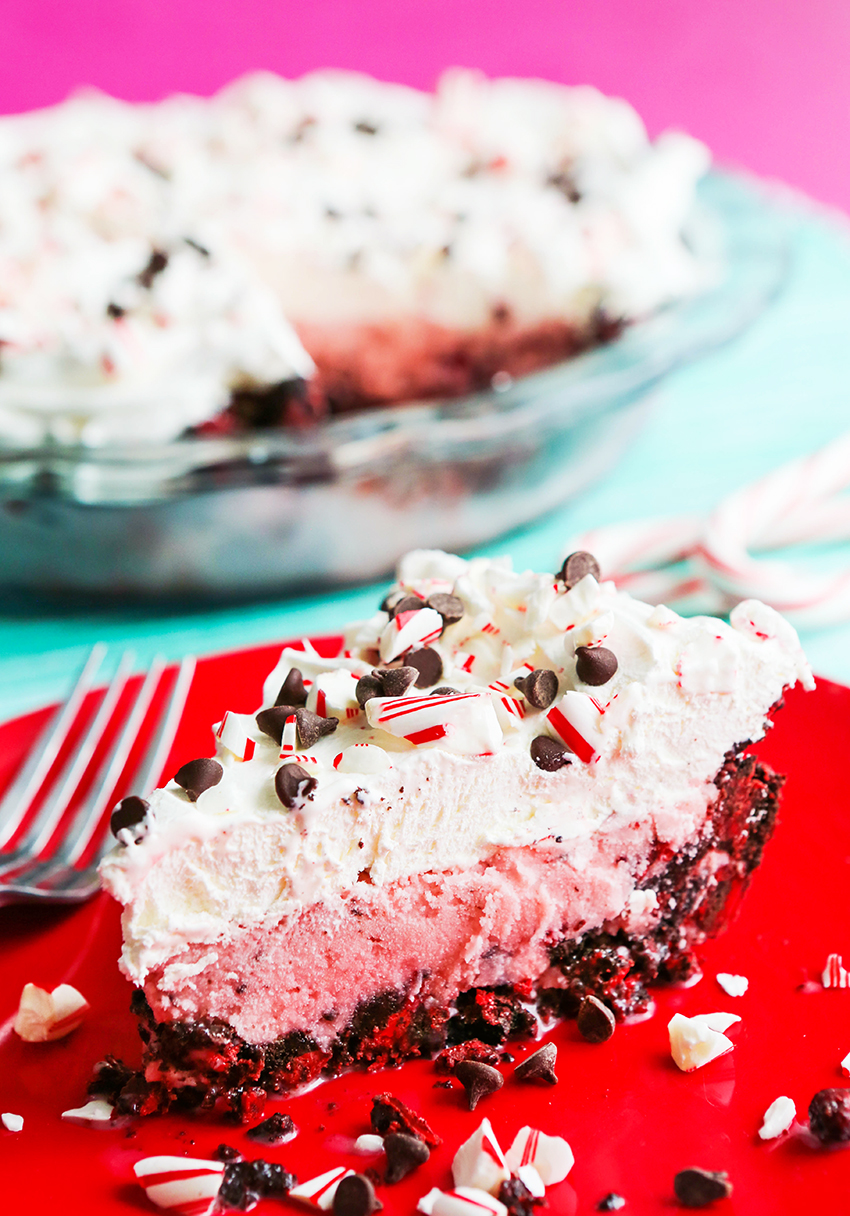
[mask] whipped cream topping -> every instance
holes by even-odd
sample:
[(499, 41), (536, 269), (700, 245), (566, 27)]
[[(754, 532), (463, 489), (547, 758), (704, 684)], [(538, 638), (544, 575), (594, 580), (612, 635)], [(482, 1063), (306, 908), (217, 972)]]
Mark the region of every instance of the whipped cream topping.
[(697, 181), (709, 162), (702, 144), (671, 132), (652, 144), (633, 109), (594, 90), (447, 72), (433, 95), (349, 73), (319, 72), (291, 82), (265, 72), (245, 77), (210, 99), (178, 95), (154, 105), (131, 105), (90, 91), (48, 110), (0, 120), (0, 431), (26, 442), (47, 434), (60, 441), (168, 438), (220, 411), (234, 387), (265, 385), (312, 373), (312, 363), (289, 324), (331, 326), (418, 318), (454, 328), (476, 329), (505, 307), (522, 324), (553, 318), (586, 322), (599, 307), (612, 317), (635, 317), (698, 288), (707, 274), (681, 239)]
[[(395, 664), (431, 671), (430, 688), (410, 683), (403, 695), (373, 696), (360, 707), (357, 682), (380, 666), (381, 640), (399, 628), (387, 609), (348, 627), (340, 655), (323, 659), (307, 641), (286, 649), (264, 685), (263, 708), (272, 707), (292, 667), (301, 671), (308, 700), (301, 713), (337, 718), (337, 728), (306, 747), (291, 713), (278, 745), (239, 705), (216, 741), (222, 778), (193, 801), (175, 782), (151, 796), (147, 831), (117, 847), (102, 864), (104, 883), (125, 906), (123, 967), (137, 983), (190, 944), (224, 942), (234, 927), (289, 922), (314, 903), (334, 904), (356, 888), (360, 900), (412, 875), (474, 866), (506, 847), (536, 845), (568, 857), (577, 868), (615, 874), (626, 904), (613, 910), (636, 932), (655, 923), (660, 910), (653, 893), (635, 888), (654, 841), (677, 849), (698, 833), (718, 793), (712, 781), (730, 747), (763, 736), (769, 709), (796, 680), (811, 688), (812, 678), (794, 632), (774, 611), (753, 601), (738, 605), (729, 624), (710, 618), (686, 618), (639, 602), (589, 573), (571, 588), (552, 575), (513, 571), (508, 560), (462, 559), (439, 552), (418, 551), (403, 559), (389, 606), (401, 597), (425, 600), (449, 594), (460, 599), (464, 613), (428, 645), (401, 655)], [(575, 649), (605, 645), (618, 659), (616, 671), (603, 686), (585, 686), (577, 677)], [(558, 677), (552, 703), (538, 710), (514, 683), (543, 668)], [(288, 763), (299, 764), (308, 779), (286, 806), (276, 792), (275, 775)], [(562, 762), (553, 772), (534, 763), (532, 743), (542, 736), (559, 745)], [(640, 856), (620, 857), (627, 830)], [(191, 967), (199, 971), (216, 957), (213, 949)]]

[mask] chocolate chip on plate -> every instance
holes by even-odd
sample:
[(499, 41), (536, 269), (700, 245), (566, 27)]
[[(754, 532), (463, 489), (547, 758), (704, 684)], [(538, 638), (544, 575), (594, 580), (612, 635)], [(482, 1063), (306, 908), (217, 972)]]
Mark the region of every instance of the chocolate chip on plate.
[(591, 686), (599, 686), (608, 682), (618, 670), (618, 661), (615, 654), (610, 650), (604, 647), (578, 646), (575, 651), (576, 661), (576, 675), (581, 682)]
[(303, 682), (302, 672), (298, 668), (292, 667), (288, 673), (281, 687), (275, 702), (275, 706), (302, 706), (306, 704), (308, 694)]
[(407, 666), (415, 668), (419, 674), (416, 680), (416, 687), (424, 688), (433, 686), (438, 682), (443, 672), (443, 666), (442, 661), (438, 653), (430, 647), (425, 647), (408, 653), (405, 657), (405, 662)]
[(607, 1041), (614, 1034), (616, 1027), (616, 1020), (613, 1013), (606, 1005), (593, 995), (588, 995), (582, 1000), (577, 1017), (577, 1025), (579, 1032), (586, 1041), (593, 1043), (601, 1043)]
[(514, 679), (514, 686), (521, 692), (532, 707), (538, 709), (547, 709), (554, 701), (558, 692), (558, 678), (554, 671), (547, 669), (536, 669), (527, 676)]
[(824, 1145), (836, 1144), (850, 1141), (850, 1089), (837, 1087), (825, 1089), (815, 1094), (809, 1105), (809, 1127), (812, 1134)]
[(391, 611), (391, 616), (395, 617), (404, 612), (418, 611), (425, 607), (423, 600), (416, 596), (410, 595), (404, 597), (393, 604)]
[(110, 819), (110, 829), (117, 838), (120, 830), (136, 829), (131, 833), (137, 842), (145, 834), (145, 823), (150, 804), (145, 800), (135, 795), (131, 795), (121, 800), (112, 811)]
[(196, 801), (200, 794), (216, 785), (221, 781), (224, 771), (222, 765), (214, 759), (208, 758), (200, 758), (188, 762), (181, 767), (174, 776), (174, 781), (186, 791), (191, 802)]
[(529, 1081), (540, 1080), (552, 1085), (556, 1084), (558, 1079), (555, 1072), (557, 1049), (554, 1043), (547, 1043), (516, 1067), (513, 1074), (516, 1080)]
[(674, 1176), (674, 1192), (680, 1204), (689, 1207), (697, 1208), (706, 1206), (715, 1200), (730, 1197), (733, 1189), (726, 1172), (715, 1172), (693, 1167), (681, 1171)]
[(275, 791), (281, 803), (288, 808), (292, 807), (298, 799), (310, 799), (318, 784), (316, 778), (312, 777), (302, 766), (292, 762), (287, 762), (276, 771), (274, 779)]
[(463, 1060), (457, 1064), (454, 1071), (456, 1076), (461, 1082), (465, 1089), (470, 1111), (474, 1110), (481, 1099), (495, 1092), (504, 1085), (504, 1077), (498, 1070), (484, 1063), (472, 1060)]
[(417, 668), (410, 666), (400, 666), (402, 667), (379, 669), (372, 674), (379, 676), (382, 687), (382, 695), (388, 697), (402, 697), (409, 687), (417, 680), (419, 673)]
[(282, 735), (285, 723), (288, 717), (295, 716), (301, 707), (293, 704), (279, 704), (272, 708), (261, 710), (256, 716), (255, 720), (259, 729), (265, 734), (274, 740), (276, 744), (281, 745)]
[(565, 745), (544, 734), (533, 739), (530, 748), (531, 758), (537, 766), (545, 771), (555, 771), (571, 763), (571, 755)]
[(465, 607), (463, 601), (455, 595), (439, 593), (429, 597), (426, 602), (427, 606), (438, 612), (443, 619), (446, 626), (456, 623), (462, 619), (465, 613)]
[(304, 750), (308, 750), (321, 738), (333, 733), (337, 728), (339, 721), (336, 717), (323, 717), (303, 708), (297, 708), (296, 715), (297, 731), (301, 746)]
[(278, 1144), (293, 1137), (297, 1129), (290, 1115), (276, 1112), (246, 1132), (246, 1137), (259, 1143)]
[(600, 567), (594, 556), (586, 551), (578, 551), (569, 555), (565, 560), (557, 576), (565, 584), (567, 589), (571, 588), (589, 574), (598, 580), (600, 576)]
[(371, 1213), (381, 1210), (383, 1205), (377, 1198), (371, 1181), (362, 1174), (353, 1174), (343, 1177), (334, 1194), (332, 1209), (334, 1216), (371, 1216)]
[(393, 1184), (401, 1180), (429, 1159), (430, 1151), (424, 1141), (410, 1134), (393, 1132), (384, 1137), (384, 1149), (387, 1160), (385, 1180), (388, 1184)]

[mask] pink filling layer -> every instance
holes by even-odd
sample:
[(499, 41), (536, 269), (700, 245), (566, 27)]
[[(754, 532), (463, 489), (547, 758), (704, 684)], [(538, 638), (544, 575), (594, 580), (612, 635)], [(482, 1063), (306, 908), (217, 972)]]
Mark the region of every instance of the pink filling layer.
[[(555, 847), (505, 848), (473, 869), (418, 875), (381, 890), (362, 883), (332, 903), (312, 906), (291, 924), (240, 930), (227, 944), (196, 944), (171, 962), (181, 966), (154, 971), (145, 985), (147, 997), (158, 1019), (223, 1019), (249, 1042), (266, 1043), (292, 1030), (307, 1030), (323, 1047), (345, 1028), (360, 1001), (386, 991), (404, 989), (430, 996), (443, 1006), (469, 987), (535, 980), (546, 972), (549, 962), (548, 947), (560, 939), (622, 916), (633, 887), (636, 864), (634, 835), (624, 829), (620, 861), (614, 864), (598, 856), (577, 868)], [(652, 923), (653, 912), (626, 920), (631, 931), (642, 931)], [(182, 965), (203, 965), (196, 975), (186, 975)]]

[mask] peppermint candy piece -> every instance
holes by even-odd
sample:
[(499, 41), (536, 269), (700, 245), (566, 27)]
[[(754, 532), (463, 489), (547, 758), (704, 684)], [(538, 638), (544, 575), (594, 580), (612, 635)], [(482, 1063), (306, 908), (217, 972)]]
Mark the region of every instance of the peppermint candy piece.
[(452, 1192), (444, 1192), (435, 1187), (417, 1203), (417, 1210), (428, 1216), (508, 1216), (508, 1209), (503, 1203), (486, 1192), (474, 1187), (457, 1186)]
[(678, 1013), (673, 1016), (668, 1024), (671, 1052), (674, 1061), (682, 1071), (692, 1071), (731, 1051), (734, 1045), (724, 1033), (730, 1026), (742, 1020), (739, 1016), (726, 1013), (715, 1013), (687, 1017)]
[(824, 988), (850, 988), (850, 973), (843, 965), (843, 957), (839, 954), (833, 953), (828, 956), (825, 968), (822, 973), (822, 983)]
[(343, 773), (375, 774), (387, 771), (392, 767), (390, 758), (385, 750), (373, 744), (358, 743), (352, 745), (336, 756), (333, 762), (334, 768)]
[(309, 691), (306, 702), (306, 708), (323, 718), (336, 717), (342, 721), (356, 717), (360, 711), (360, 705), (356, 693), (359, 677), (353, 672), (343, 669), (318, 675)]
[(401, 656), (414, 647), (419, 648), (427, 646), (439, 638), (444, 626), (443, 619), (438, 612), (431, 608), (424, 607), (420, 609), (400, 612), (389, 621), (382, 632), (379, 649), (381, 659), (385, 664)]
[(758, 1133), (759, 1137), (763, 1140), (774, 1139), (790, 1128), (796, 1116), (796, 1107), (792, 1099), (786, 1096), (780, 1096), (768, 1107), (763, 1119), (763, 1123)]
[(716, 980), (720, 987), (725, 991), (727, 995), (734, 997), (741, 997), (747, 992), (749, 984), (748, 978), (740, 975), (725, 973), (717, 973)]
[(595, 700), (586, 694), (574, 691), (568, 691), (545, 715), (550, 726), (558, 737), (583, 761), (590, 762), (598, 753), (598, 745), (603, 712)]
[(506, 1155), (506, 1162), (511, 1171), (519, 1176), (521, 1169), (526, 1166), (532, 1166), (546, 1187), (557, 1184), (565, 1179), (574, 1165), (574, 1155), (568, 1143), (561, 1137), (547, 1135), (526, 1125), (519, 1131)]
[(524, 702), (511, 694), (510, 686), (502, 681), (496, 681), (488, 685), (489, 690), (493, 695), (492, 699), (502, 730), (509, 731), (517, 729), (525, 717), (526, 711)]
[(0, 1122), (6, 1130), (16, 1133), (21, 1131), (24, 1125), (24, 1121), (23, 1117), (15, 1113), (9, 1112), (0, 1113)]
[(133, 1168), (137, 1179), (151, 1201), (158, 1207), (175, 1212), (180, 1216), (204, 1216), (212, 1210), (224, 1174), (224, 1164), (216, 1161), (170, 1156), (154, 1156), (138, 1161)]
[(26, 1042), (41, 1042), (54, 1041), (70, 1033), (79, 1026), (90, 1007), (85, 998), (71, 985), (61, 984), (50, 993), (29, 982), (23, 989), (12, 1029)]
[(511, 1169), (495, 1137), (490, 1121), (485, 1118), (470, 1138), (458, 1149), (452, 1164), (452, 1172), (455, 1188), (470, 1187), (495, 1195), (503, 1181), (510, 1177)]
[(486, 754), (495, 752), (502, 741), (502, 732), (489, 694), (468, 693), (448, 696), (408, 696), (401, 698), (372, 698), (366, 703), (365, 710), (370, 724), (419, 747), (436, 746), (457, 754)]
[(241, 761), (247, 761), (253, 758), (257, 742), (251, 736), (250, 731), (256, 728), (256, 719), (250, 715), (237, 714), (227, 710), (222, 720), (215, 729), (215, 736), (228, 751)]
[(289, 1198), (299, 1200), (304, 1203), (324, 1211), (332, 1210), (335, 1195), (340, 1182), (346, 1177), (352, 1176), (356, 1172), (343, 1166), (339, 1166), (293, 1188), (289, 1192)]
[(535, 1198), (543, 1198), (545, 1195), (545, 1186), (540, 1175), (535, 1166), (529, 1164), (520, 1166), (517, 1171), (517, 1176), (529, 1192)]
[(111, 1123), (114, 1111), (114, 1107), (108, 1102), (102, 1099), (93, 1099), (84, 1106), (62, 1112), (61, 1118), (68, 1122), (83, 1124), (91, 1126), (96, 1125), (105, 1126)]

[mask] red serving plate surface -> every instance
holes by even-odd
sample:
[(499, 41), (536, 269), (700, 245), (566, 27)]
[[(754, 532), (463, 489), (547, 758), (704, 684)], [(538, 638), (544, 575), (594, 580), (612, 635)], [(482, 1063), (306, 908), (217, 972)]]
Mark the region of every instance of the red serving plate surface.
[[(604, 1046), (584, 1043), (572, 1023), (559, 1023), (546, 1036), (558, 1046), (558, 1085), (550, 1089), (511, 1081), (512, 1064), (503, 1065), (507, 1084), (470, 1113), (461, 1088), (443, 1089), (431, 1061), (417, 1061), (383, 1073), (346, 1075), (267, 1109), (287, 1109), (300, 1130), (294, 1141), (274, 1149), (254, 1145), (237, 1125), (206, 1117), (156, 1117), (101, 1131), (61, 1122), (60, 1111), (83, 1104), (91, 1065), (108, 1051), (136, 1063), (140, 1048), (128, 1005), (130, 989), (115, 965), (121, 939), (118, 908), (105, 894), (76, 909), (0, 908), (0, 1109), (25, 1116), (21, 1134), (0, 1131), (0, 1210), (3, 1214), (117, 1216), (156, 1211), (133, 1179), (133, 1162), (152, 1153), (208, 1157), (222, 1140), (253, 1156), (282, 1162), (303, 1181), (339, 1164), (380, 1167), (381, 1159), (353, 1156), (351, 1139), (369, 1129), (370, 1096), (389, 1090), (427, 1117), (444, 1141), (427, 1163), (397, 1186), (378, 1188), (387, 1216), (407, 1216), (431, 1186), (449, 1187), (453, 1153), (487, 1115), (504, 1149), (525, 1123), (568, 1139), (577, 1160), (568, 1180), (548, 1190), (548, 1211), (556, 1216), (593, 1212), (600, 1198), (613, 1190), (626, 1198), (625, 1216), (674, 1212), (673, 1174), (690, 1165), (729, 1172), (735, 1194), (711, 1209), (741, 1216), (850, 1211), (850, 1150), (820, 1149), (801, 1131), (764, 1144), (756, 1137), (764, 1111), (778, 1095), (791, 1096), (804, 1123), (810, 1097), (822, 1088), (849, 1084), (838, 1064), (850, 1051), (850, 990), (819, 991), (812, 985), (830, 952), (850, 952), (850, 822), (846, 759), (850, 754), (850, 689), (822, 681), (814, 694), (792, 693), (759, 754), (789, 777), (779, 825), (734, 925), (703, 951), (704, 979), (689, 989), (658, 989), (656, 1016), (637, 1025), (622, 1026)], [(247, 712), (259, 703), (261, 683), (279, 649), (267, 647), (202, 661), (167, 771), (210, 750), (210, 725), (226, 708)], [(93, 1007), (85, 1024), (67, 1039), (51, 1044), (22, 1044), (10, 1029), (20, 990), (28, 980), (47, 988), (69, 981), (81, 990)], [(692, 1074), (682, 1074), (670, 1059), (666, 1026), (671, 1015), (718, 1011), (740, 1013), (733, 1052)], [(4, 786), (46, 717), (46, 710), (0, 727), (0, 787)], [(717, 971), (744, 974), (751, 984), (744, 998), (728, 998), (714, 980)], [(295, 1205), (266, 1200), (256, 1210), (258, 1216), (297, 1211)], [(534, 1048), (525, 1043), (510, 1048), (518, 1061)]]

